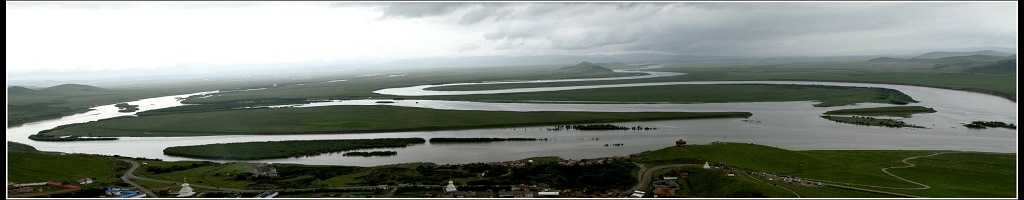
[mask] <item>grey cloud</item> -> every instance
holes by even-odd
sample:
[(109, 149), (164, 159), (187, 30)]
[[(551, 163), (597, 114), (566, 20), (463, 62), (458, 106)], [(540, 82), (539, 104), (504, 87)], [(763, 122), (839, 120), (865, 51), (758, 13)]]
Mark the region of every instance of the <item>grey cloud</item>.
[(281, 5), (305, 4), (309, 5), (324, 6), (328, 5), (327, 3), (313, 2), (8, 2), (7, 9), (76, 9), (99, 10), (131, 9), (142, 8), (171, 9), (181, 9), (185, 10), (190, 9), (229, 8), (244, 8)]

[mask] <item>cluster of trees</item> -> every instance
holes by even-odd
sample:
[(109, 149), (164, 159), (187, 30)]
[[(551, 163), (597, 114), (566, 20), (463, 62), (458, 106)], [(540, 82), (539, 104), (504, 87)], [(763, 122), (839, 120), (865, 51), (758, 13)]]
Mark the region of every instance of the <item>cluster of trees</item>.
[(610, 124), (591, 124), (587, 125), (561, 125), (547, 130), (556, 130), (554, 131), (563, 130), (656, 130), (657, 128), (637, 126), (635, 127), (630, 127), (618, 126)]
[(622, 161), (613, 161), (600, 165), (578, 166), (563, 166), (556, 163), (540, 163), (528, 165), (520, 168), (513, 168), (511, 176), (504, 176), (493, 179), (497, 182), (508, 184), (547, 184), (555, 188), (594, 191), (598, 192), (613, 189), (627, 189), (637, 184), (637, 180), (629, 172), (638, 167), (630, 162)]
[(544, 140), (548, 140), (545, 138), (540, 139), (534, 138), (431, 138), (428, 142), (435, 143), (447, 143), (470, 142), (486, 142), (507, 141), (529, 141)]
[(139, 110), (138, 105), (132, 105), (125, 103), (119, 103), (114, 106), (119, 108), (118, 112), (133, 112)]
[(347, 152), (342, 155), (345, 156), (360, 156), (364, 157), (381, 156), (393, 156), (397, 155), (397, 151), (374, 151), (370, 152)]
[(422, 138), (382, 138), (378, 139), (323, 140), (293, 141), (277, 141), (255, 142), (228, 143), (169, 147), (163, 150), (165, 155), (195, 158), (218, 159), (254, 160), (263, 159), (284, 158), (306, 156), (314, 156), (326, 153), (374, 148), (386, 148), (405, 147), (412, 144), (421, 144), (427, 142)]
[(993, 121), (974, 121), (970, 124), (966, 124), (962, 126), (964, 126), (973, 129), (985, 129), (990, 127), (995, 128), (999, 127), (1004, 128), (1016, 130), (1016, 126), (1013, 124), (1008, 124), (1003, 122)]
[(169, 167), (149, 166), (146, 167), (146, 171), (155, 174), (159, 174), (172, 172), (177, 171), (182, 171), (201, 167), (205, 166), (209, 166), (214, 164), (213, 162), (205, 161), (207, 162), (193, 163), (189, 165), (174, 165)]

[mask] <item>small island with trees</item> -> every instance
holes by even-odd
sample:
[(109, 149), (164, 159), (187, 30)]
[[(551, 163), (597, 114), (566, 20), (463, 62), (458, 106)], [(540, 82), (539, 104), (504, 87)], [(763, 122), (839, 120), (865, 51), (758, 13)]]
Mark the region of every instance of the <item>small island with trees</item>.
[(977, 129), (996, 128), (1004, 128), (1016, 130), (1016, 126), (1013, 124), (1008, 124), (1003, 122), (993, 121), (975, 121), (970, 124), (968, 124), (962, 125), (970, 129)]
[(352, 139), (330, 140), (309, 140), (287, 141), (246, 142), (236, 143), (224, 143), (200, 145), (167, 147), (163, 151), (165, 155), (193, 158), (216, 159), (249, 160), (270, 159), (309, 156), (314, 156), (326, 153), (338, 152), (362, 149), (381, 148), (400, 148), (415, 144), (421, 144), (426, 142), (423, 138), (379, 138), (377, 139)]
[(565, 125), (557, 126), (554, 128), (549, 128), (548, 131), (572, 130), (657, 130), (657, 128), (649, 127), (635, 126), (637, 127), (628, 127), (620, 126), (609, 124), (589, 124), (587, 125)]
[(355, 151), (351, 152), (347, 152), (343, 154), (343, 156), (362, 157), (366, 157), (385, 156), (393, 156), (397, 155), (397, 151), (378, 151), (364, 152)]
[(486, 142), (510, 141), (527, 141), (548, 140), (545, 138), (538, 139), (536, 138), (432, 138), (428, 141), (431, 143), (453, 143)]
[(900, 128), (904, 127), (919, 128), (926, 128), (924, 127), (910, 124), (904, 123), (906, 122), (890, 119), (877, 119), (873, 117), (851, 116), (852, 117), (831, 116), (825, 115), (827, 116), (821, 116), (822, 118), (841, 123), (870, 126), (880, 126), (892, 128)]
[(822, 114), (831, 115), (851, 115), (874, 116), (886, 116), (899, 117), (910, 118), (913, 114), (928, 113), (933, 113), (938, 112), (933, 109), (921, 106), (897, 106), (893, 107), (884, 107), (868, 108), (846, 109), (828, 111)]
[(138, 105), (132, 105), (125, 103), (119, 103), (114, 106), (119, 108), (118, 112), (134, 112), (139, 110)]

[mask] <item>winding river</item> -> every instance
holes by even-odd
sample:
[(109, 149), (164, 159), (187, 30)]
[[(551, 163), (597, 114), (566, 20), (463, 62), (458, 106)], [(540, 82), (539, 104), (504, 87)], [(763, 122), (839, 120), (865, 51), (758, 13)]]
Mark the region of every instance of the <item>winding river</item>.
[[(1016, 153), (1017, 130), (1001, 129), (969, 130), (959, 124), (978, 120), (1017, 123), (1016, 103), (996, 96), (952, 90), (912, 86), (876, 84), (794, 81), (714, 81), (710, 82), (668, 82), (472, 91), (432, 91), (424, 89), (446, 85), (426, 85), (380, 90), (376, 93), (407, 96), (485, 94), (567, 90), (615, 87), (639, 87), (657, 85), (700, 84), (782, 84), (827, 85), (889, 88), (899, 90), (922, 102), (911, 104), (934, 108), (938, 113), (917, 114), (903, 122), (929, 127), (925, 129), (870, 127), (836, 123), (818, 117), (827, 110), (885, 106), (892, 105), (868, 103), (848, 106), (823, 108), (813, 107), (814, 101), (781, 102), (680, 104), (569, 104), (493, 103), (429, 100), (402, 100), (389, 104), (380, 104), (373, 100), (334, 101), (306, 104), (299, 107), (362, 105), (397, 106), (462, 110), (529, 111), (688, 112), (744, 111), (754, 113), (749, 119), (703, 119), (613, 123), (622, 126), (656, 127), (660, 129), (647, 131), (546, 131), (551, 126), (502, 129), (488, 129), (347, 134), (285, 135), (247, 135), (180, 137), (128, 137), (113, 141), (43, 142), (28, 140), (28, 135), (63, 124), (77, 123), (133, 114), (117, 112), (113, 104), (96, 107), (90, 112), (8, 128), (6, 139), (31, 145), (40, 150), (156, 158), (167, 160), (195, 160), (162, 155), (163, 148), (174, 146), (255, 141), (417, 137), (517, 137), (548, 138), (548, 141), (530, 141), (454, 144), (425, 144), (393, 149), (399, 155), (390, 157), (345, 157), (338, 153), (298, 158), (259, 160), (260, 162), (368, 166), (414, 162), (432, 162), (440, 164), (503, 161), (540, 156), (558, 156), (565, 158), (607, 157), (658, 149), (673, 145), (675, 140), (683, 139), (695, 144), (723, 141), (761, 144), (796, 150), (831, 149), (882, 150), (953, 150)], [(649, 75), (607, 78), (445, 84), (452, 85), (609, 80), (630, 79), (681, 75), (685, 73), (616, 70), (617, 72), (644, 73)], [(176, 98), (199, 94), (216, 93), (216, 91), (145, 99), (131, 102), (143, 111), (183, 105)], [(616, 143), (625, 144), (621, 146), (604, 145)]]

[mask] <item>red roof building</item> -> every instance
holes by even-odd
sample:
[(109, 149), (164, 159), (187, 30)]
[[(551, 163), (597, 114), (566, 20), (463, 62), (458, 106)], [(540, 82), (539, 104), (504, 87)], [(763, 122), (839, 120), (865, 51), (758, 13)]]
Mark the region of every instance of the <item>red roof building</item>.
[(676, 190), (665, 187), (658, 187), (660, 188), (655, 188), (655, 190), (653, 192), (654, 195), (663, 196), (673, 196), (675, 195), (675, 191)]
[(47, 182), (47, 185), (50, 186), (61, 187), (59, 186), (64, 185), (60, 182), (56, 182), (50, 181), (52, 182)]
[(64, 185), (62, 185), (61, 188), (66, 189), (79, 189), (79, 187), (74, 185), (66, 184)]
[(686, 145), (686, 141), (681, 139), (679, 140), (678, 140), (675, 142), (677, 147), (685, 146)]

